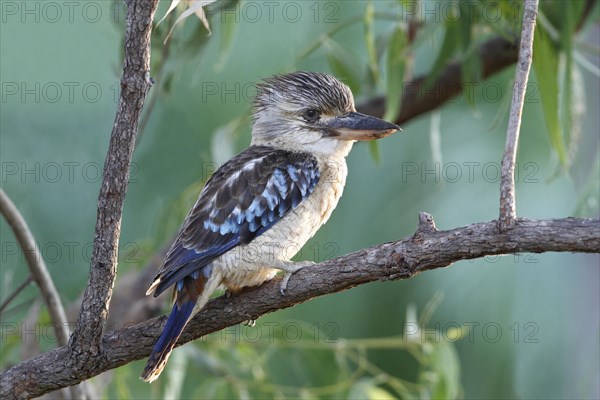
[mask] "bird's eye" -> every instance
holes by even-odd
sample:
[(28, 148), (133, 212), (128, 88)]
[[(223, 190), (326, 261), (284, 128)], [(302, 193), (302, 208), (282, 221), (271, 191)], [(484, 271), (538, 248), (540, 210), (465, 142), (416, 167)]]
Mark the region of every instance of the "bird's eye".
[(311, 122), (316, 122), (320, 117), (320, 115), (318, 111), (314, 109), (307, 109), (302, 115), (302, 116), (306, 121)]

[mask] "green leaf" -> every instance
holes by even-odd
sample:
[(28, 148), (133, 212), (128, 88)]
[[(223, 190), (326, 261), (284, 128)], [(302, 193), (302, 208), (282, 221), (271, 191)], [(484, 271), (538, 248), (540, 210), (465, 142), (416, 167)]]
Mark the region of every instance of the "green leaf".
[[(459, 5), (461, 12), (461, 17), (456, 30), (457, 40), (460, 46), (462, 60), (461, 63), (461, 82), (467, 87), (475, 83), (480, 81), (481, 73), (481, 67), (480, 58), (478, 52), (478, 44), (473, 39), (472, 35), (474, 23), (476, 19), (476, 14), (473, 10), (474, 6), (473, 2), (467, 2), (463, 0)], [(474, 105), (474, 97), (471, 90), (465, 91), (467, 102), (472, 106)]]
[(376, 164), (380, 164), (381, 158), (378, 142), (376, 141), (370, 141), (369, 144), (369, 151), (372, 157)]
[(408, 43), (406, 32), (398, 24), (391, 35), (388, 45), (388, 50), (386, 62), (387, 79), (386, 86), (386, 111), (383, 119), (390, 121), (395, 121), (399, 115), (403, 90), (403, 84), (406, 65), (406, 57), (404, 57), (404, 51)]
[(444, 38), (441, 47), (431, 70), (425, 83), (425, 90), (430, 89), (437, 79), (440, 73), (454, 54), (459, 44), (459, 37), (458, 33), (459, 23), (454, 21), (446, 22)]
[(379, 69), (376, 46), (376, 42), (373, 28), (374, 16), (375, 13), (372, 1), (369, 1), (366, 7), (365, 12), (364, 21), (365, 33), (365, 37), (368, 59), (369, 71), (371, 75), (373, 81), (376, 85), (379, 81)]
[(327, 60), (332, 71), (336, 76), (347, 84), (355, 95), (360, 93), (361, 85), (361, 80), (359, 79), (359, 75), (356, 69), (358, 64), (349, 51), (345, 49), (336, 42), (327, 37), (323, 43), (327, 51)]
[(472, 31), (475, 20), (472, 10), (474, 3), (470, 1), (461, 0), (459, 3), (460, 15), (459, 24), (458, 22), (457, 31), (458, 39), (462, 52), (466, 52), (470, 45), (472, 40)]
[(362, 378), (352, 385), (348, 394), (347, 398), (350, 399), (362, 400), (364, 399), (391, 400), (396, 398), (393, 395), (384, 389), (378, 386), (376, 380), (371, 378)]
[(572, 114), (573, 100), (572, 96), (573, 92), (572, 78), (573, 80), (573, 54), (572, 37), (574, 33), (574, 29), (576, 24), (572, 6), (569, 2), (563, 2), (561, 5), (563, 16), (560, 43), (561, 41), (562, 54), (564, 58), (564, 69), (561, 74), (562, 78), (562, 83), (559, 94), (559, 104), (560, 108), (561, 126), (565, 136), (564, 140), (568, 143), (572, 140), (570, 133), (572, 129), (573, 122), (573, 112)]
[(235, 18), (230, 17), (228, 18), (224, 15), (225, 20), (220, 24), (221, 28), (220, 35), (220, 53), (219, 58), (215, 66), (215, 71), (221, 71), (229, 57), (235, 35), (236, 29), (238, 25)]
[(544, 117), (549, 136), (550, 142), (553, 148), (557, 153), (561, 165), (567, 166), (567, 153), (559, 117), (559, 101), (558, 68), (559, 61), (558, 52), (545, 30), (537, 24), (534, 41), (533, 64), (537, 79)]
[(587, 182), (579, 195), (577, 207), (573, 215), (580, 217), (590, 217), (598, 215), (600, 211), (600, 159), (597, 155), (595, 160), (589, 163), (589, 169), (590, 173)]
[(431, 398), (455, 399), (459, 397), (462, 391), (460, 380), (460, 363), (455, 349), (452, 344), (443, 340), (433, 345), (433, 351), (429, 357), (431, 372), (435, 375), (436, 379), (431, 382)]

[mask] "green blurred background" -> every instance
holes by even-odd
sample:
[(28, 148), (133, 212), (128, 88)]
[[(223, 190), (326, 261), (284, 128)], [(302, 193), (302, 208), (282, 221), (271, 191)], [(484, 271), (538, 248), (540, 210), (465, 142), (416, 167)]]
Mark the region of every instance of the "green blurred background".
[[(95, 379), (99, 395), (110, 398), (187, 397), (336, 397), (600, 398), (599, 255), (551, 254), (510, 255), (463, 262), (404, 281), (369, 284), (262, 317), (256, 328), (238, 327), (176, 350), (163, 379), (149, 387), (137, 379), (144, 364), (138, 361)], [(133, 172), (123, 214), (119, 274), (142, 269), (150, 257), (168, 242), (212, 168), (250, 144), (248, 111), (253, 82), (276, 73), (300, 69), (355, 76), (356, 104), (386, 92), (385, 39), (395, 28), (395, 20), (381, 15), (400, 15), (407, 1), (288, 1), (280, 2), (243, 2), (225, 12), (210, 12), (211, 37), (193, 16), (175, 27), (166, 59), (163, 42), (171, 17), (160, 24), (153, 45), (153, 70), (162, 69), (151, 95), (157, 97), (133, 157)], [(101, 171), (114, 118), (121, 68), (124, 4), (107, 1), (73, 2), (3, 2), (0, 45), (2, 97), (0, 104), (2, 185), (29, 223), (65, 304), (73, 304), (86, 286)], [(497, 218), (499, 166), (503, 151), (514, 66), (475, 86), (472, 99), (464, 94), (437, 110), (403, 124), (403, 132), (379, 142), (378, 157), (368, 145), (358, 143), (348, 158), (349, 175), (345, 193), (331, 219), (302, 251), (298, 259), (322, 260), (413, 234), (420, 210), (432, 213), (440, 230)], [(577, 49), (590, 67), (575, 61), (574, 102), (585, 109), (577, 115), (581, 133), (568, 166), (562, 166), (548, 137), (537, 77), (532, 68), (532, 89), (525, 105), (518, 158), (517, 209), (520, 216), (534, 219), (598, 215), (598, 9), (597, 5), (576, 39), (593, 50)], [(2, 314), (2, 369), (24, 357), (24, 341), (34, 335), (42, 350), (55, 346), (51, 330), (31, 329), (32, 308), (40, 294), (32, 284)], [(429, 73), (448, 31), (445, 2), (424, 2), (430, 13), (414, 51), (413, 76)], [(0, 300), (4, 298), (28, 276), (26, 265), (8, 225), (2, 219)], [(407, 322), (416, 321), (433, 300), (435, 304), (412, 345), (402, 334)], [(368, 37), (376, 36), (381, 75), (377, 81), (371, 74)], [(498, 34), (489, 20), (491, 28), (474, 30), (474, 44)], [(363, 17), (368, 9), (377, 12), (371, 29)], [(169, 4), (161, 2), (156, 20), (163, 16)], [(452, 340), (457, 327), (463, 327), (460, 340)], [(376, 338), (395, 338), (390, 346)], [(42, 307), (40, 322), (49, 321)]]

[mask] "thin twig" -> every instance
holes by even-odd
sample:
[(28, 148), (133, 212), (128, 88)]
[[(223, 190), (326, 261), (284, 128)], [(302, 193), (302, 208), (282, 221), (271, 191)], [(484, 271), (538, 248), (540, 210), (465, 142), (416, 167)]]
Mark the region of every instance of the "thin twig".
[[(136, 146), (140, 145), (142, 136), (144, 135), (147, 124), (153, 114), (152, 112), (156, 104), (158, 99), (162, 94), (165, 84), (163, 80), (165, 69), (165, 65), (169, 57), (171, 45), (173, 39), (166, 41), (162, 48), (160, 58), (158, 64), (155, 69), (155, 74), (154, 79), (157, 84), (149, 97), (149, 101), (144, 110), (139, 124), (138, 133), (136, 139)], [(170, 27), (173, 26), (175, 14), (176, 13), (172, 12), (167, 16), (166, 26)]]
[(0, 190), (0, 211), (11, 227), (16, 238), (25, 256), (31, 275), (40, 289), (42, 296), (49, 311), (52, 320), (59, 345), (63, 346), (67, 344), (69, 336), (69, 329), (65, 311), (58, 292), (50, 275), (37, 245), (34, 237), (22, 215), (1, 187)]
[(28, 276), (10, 295), (6, 297), (5, 301), (0, 305), (0, 314), (1, 316), (2, 312), (15, 297), (33, 281), (33, 279), (32, 275), (28, 275)]
[(499, 229), (503, 231), (516, 223), (516, 200), (514, 174), (516, 158), (523, 106), (533, 54), (533, 41), (539, 0), (525, 0), (519, 55), (515, 76), (514, 91), (510, 112), (506, 141), (505, 150), (501, 166)]
[[(0, 311), (23, 289), (34, 279), (39, 288), (50, 315), (58, 344), (63, 347), (67, 344), (70, 332), (65, 310), (57, 290), (51, 277), (31, 231), (22, 215), (6, 193), (0, 187), (0, 211), (10, 226), (23, 252), (31, 274), (7, 299), (0, 308)], [(87, 398), (88, 388), (84, 385), (78, 385), (71, 388), (62, 388), (61, 393), (65, 400)]]

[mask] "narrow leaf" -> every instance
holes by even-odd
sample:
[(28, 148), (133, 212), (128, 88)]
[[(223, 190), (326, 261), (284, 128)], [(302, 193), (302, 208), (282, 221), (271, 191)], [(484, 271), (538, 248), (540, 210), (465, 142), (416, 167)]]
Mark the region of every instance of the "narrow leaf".
[(403, 90), (403, 86), (406, 63), (405, 50), (408, 41), (405, 30), (399, 25), (397, 25), (391, 35), (388, 45), (388, 49), (386, 63), (387, 80), (386, 85), (386, 110), (384, 119), (390, 121), (395, 121), (399, 115)]
[[(565, 61), (560, 75), (562, 84), (559, 93), (559, 102), (561, 122), (561, 127), (564, 134), (564, 139), (566, 143), (571, 143), (572, 139), (571, 135), (573, 123), (573, 112), (572, 114), (573, 100), (572, 96), (573, 90), (572, 80), (573, 78), (573, 53), (572, 38), (574, 29), (576, 22), (574, 18), (573, 8), (569, 2), (562, 2), (561, 5), (563, 17), (560, 36), (561, 36), (562, 59)], [(567, 163), (571, 162), (567, 159)]]
[(352, 92), (356, 94), (360, 93), (361, 83), (356, 67), (358, 64), (349, 51), (345, 49), (337, 43), (329, 38), (326, 38), (323, 43), (327, 51), (327, 60), (332, 71), (336, 76), (347, 84), (351, 88)]
[[(462, 59), (461, 64), (461, 81), (467, 88), (474, 83), (479, 81), (480, 67), (480, 58), (477, 51), (478, 47), (474, 42), (472, 36), (476, 13), (472, 12), (475, 4), (463, 0), (459, 4), (461, 15), (458, 26), (455, 30), (460, 49)], [(468, 103), (474, 107), (474, 98), (471, 91), (466, 91), (467, 95), (466, 98)]]
[(558, 52), (545, 30), (538, 24), (535, 34), (533, 58), (533, 66), (536, 74), (539, 91), (541, 99), (542, 107), (551, 145), (557, 153), (560, 162), (563, 166), (567, 165), (567, 154), (559, 117), (559, 103), (558, 70)]
[(216, 70), (219, 71), (224, 67), (225, 63), (229, 57), (235, 35), (237, 24), (234, 18), (225, 18), (225, 20), (221, 22), (220, 51), (219, 59), (215, 66)]
[(425, 83), (425, 88), (430, 88), (437, 79), (440, 73), (453, 55), (457, 48), (458, 44), (458, 36), (457, 31), (458, 27), (458, 23), (450, 21), (451, 22), (446, 23), (445, 29), (445, 33), (443, 41), (437, 57)]
[(430, 357), (431, 368), (433, 373), (437, 376), (437, 380), (432, 382), (432, 390), (431, 397), (436, 398), (455, 399), (459, 397), (462, 391), (460, 381), (460, 364), (456, 350), (451, 343), (445, 341), (441, 341), (433, 344), (433, 351)]
[(378, 142), (376, 141), (370, 141), (369, 144), (369, 151), (371, 155), (371, 156), (377, 165), (379, 165), (381, 161), (381, 157)]
[(365, 12), (364, 20), (365, 34), (365, 38), (368, 58), (369, 66), (369, 70), (373, 81), (376, 85), (379, 81), (379, 69), (376, 46), (376, 42), (374, 32), (374, 7), (372, 1), (369, 1), (366, 7)]
[(164, 16), (162, 18), (157, 24), (157, 25), (161, 23), (177, 6), (180, 2), (182, 0), (172, 0), (170, 5)]
[(177, 19), (171, 28), (165, 40), (165, 43), (172, 33), (173, 29), (177, 24), (193, 14), (196, 14), (204, 26), (207, 30), (209, 36), (211, 33), (210, 27), (204, 12), (203, 7), (212, 3), (217, 0), (189, 0), (190, 4), (189, 8), (184, 11)]

